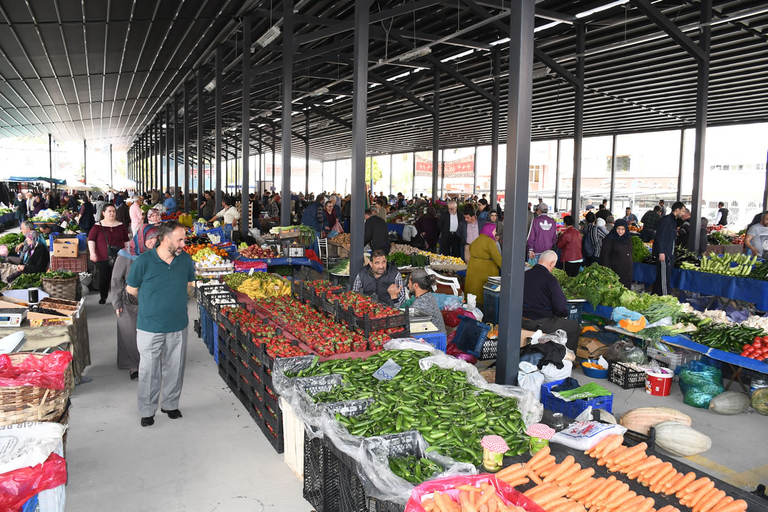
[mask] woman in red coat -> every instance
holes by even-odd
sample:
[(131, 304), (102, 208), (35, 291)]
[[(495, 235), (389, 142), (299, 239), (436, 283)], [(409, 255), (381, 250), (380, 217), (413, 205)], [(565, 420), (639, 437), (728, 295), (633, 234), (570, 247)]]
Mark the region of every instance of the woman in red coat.
[(563, 219), (566, 226), (566, 230), (560, 234), (557, 245), (561, 252), (561, 261), (563, 262), (565, 273), (571, 277), (578, 275), (582, 261), (582, 238), (581, 234), (574, 226), (574, 220), (572, 216), (566, 215)]

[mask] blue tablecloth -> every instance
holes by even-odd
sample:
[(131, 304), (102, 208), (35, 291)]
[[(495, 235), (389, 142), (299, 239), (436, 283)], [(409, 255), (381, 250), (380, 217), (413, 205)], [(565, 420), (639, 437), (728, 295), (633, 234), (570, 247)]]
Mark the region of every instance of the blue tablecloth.
[(12, 212), (0, 216), (0, 224), (3, 224), (12, 222), (16, 220), (15, 218), (15, 214), (16, 213)]
[(614, 308), (605, 306), (601, 306), (593, 307), (591, 303), (587, 301), (583, 305), (583, 313), (592, 314), (604, 318), (610, 319)]
[[(671, 274), (671, 287), (678, 289), (753, 303), (761, 310), (768, 310), (768, 282), (748, 278), (728, 276), (675, 268)], [(633, 267), (633, 281), (651, 285), (656, 279), (656, 266), (634, 262)]]
[(400, 238), (402, 238), (405, 225), (406, 224), (391, 223), (387, 223), (387, 228), (389, 232), (393, 231), (397, 233)]
[(284, 266), (288, 265), (299, 266), (307, 266), (318, 272), (322, 273), (324, 269), (323, 265), (316, 261), (305, 257), (301, 258), (282, 258), (260, 259), (248, 259), (248, 261), (260, 261), (265, 263), (269, 266)]
[(735, 354), (708, 347), (704, 345), (697, 343), (684, 336), (679, 335), (677, 336), (663, 336), (662, 339), (669, 344), (673, 345), (701, 353), (713, 359), (762, 373), (768, 373), (768, 363), (752, 359)]

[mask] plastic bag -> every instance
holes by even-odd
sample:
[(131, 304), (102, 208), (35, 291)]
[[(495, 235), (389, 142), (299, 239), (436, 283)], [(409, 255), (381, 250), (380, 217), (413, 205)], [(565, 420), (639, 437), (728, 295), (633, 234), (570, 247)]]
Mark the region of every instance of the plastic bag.
[(573, 363), (565, 359), (562, 362), (564, 368), (558, 369), (554, 364), (550, 363), (542, 367), (541, 372), (545, 379), (545, 383), (563, 380), (571, 376), (573, 367)]
[(444, 299), (442, 307), (439, 309), (444, 310), (451, 311), (458, 310), (462, 308), (463, 302), (462, 298), (457, 296), (452, 296), (454, 295), (449, 296), (445, 295), (445, 299)]
[(620, 362), (644, 364), (646, 362), (645, 353), (630, 340), (620, 340), (609, 347), (604, 356), (608, 362)]
[(623, 435), (628, 429), (618, 424), (609, 424), (591, 421), (573, 423), (563, 430), (555, 433), (550, 442), (561, 444), (579, 450), (586, 450), (594, 446), (607, 436), (615, 434)]
[[(564, 330), (558, 329), (553, 333), (539, 336), (534, 343), (532, 336), (532, 340), (531, 344), (539, 344), (543, 343), (552, 342), (560, 344), (565, 346), (567, 342), (567, 334)], [(541, 331), (537, 331), (538, 334)]]
[(460, 324), (459, 313), (464, 314), (463, 310), (459, 309), (455, 310), (446, 310), (440, 312), (442, 316), (446, 327), (456, 327)]
[(467, 294), (467, 304), (462, 307), (465, 315), (469, 313), (478, 321), (482, 322), (483, 317), (483, 313), (480, 309), (476, 307), (476, 296), (472, 294)]
[(615, 307), (612, 313), (611, 318), (614, 322), (618, 324), (620, 320), (627, 319), (634, 321), (640, 320), (644, 316), (637, 312), (628, 309), (624, 307)]
[(67, 367), (72, 360), (72, 353), (65, 351), (56, 351), (41, 358), (31, 355), (25, 358), (22, 362), (14, 366), (8, 354), (0, 355), (0, 387), (31, 386), (59, 390), (63, 390), (65, 386), (65, 380), (64, 373)]
[(542, 384), (545, 382), (545, 377), (538, 369), (536, 365), (524, 361), (519, 362), (518, 384), (521, 388), (526, 389), (532, 392), (536, 399), (540, 401), (541, 389)]
[(444, 471), (427, 480), (432, 480), (459, 475), (474, 475), (478, 473), (477, 467), (471, 464), (458, 462), (448, 457), (441, 455), (436, 452), (426, 452), (427, 444), (419, 432), (414, 431), (391, 436), (377, 436), (364, 439), (361, 445), (356, 459), (359, 464), (357, 468), (358, 475), (367, 495), (381, 500), (390, 501), (403, 505), (407, 503), (411, 496), (414, 486), (393, 473), (389, 466), (389, 456), (393, 457), (413, 455), (426, 458), (435, 462), (442, 467)]
[(426, 512), (421, 503), (438, 491), (448, 493), (454, 500), (458, 502), (459, 487), (463, 485), (470, 485), (479, 488), (482, 483), (488, 483), (496, 489), (496, 495), (507, 505), (515, 505), (523, 507), (527, 512), (544, 512), (543, 508), (501, 480), (497, 479), (495, 475), (485, 473), (480, 475), (468, 476), (456, 476), (425, 482), (414, 488), (411, 497), (406, 505), (405, 512)]
[(44, 463), (33, 467), (27, 467), (11, 471), (0, 475), (0, 510), (19, 510), (28, 500), (42, 491), (55, 488), (66, 483), (67, 479), (66, 461), (58, 454), (52, 453)]
[(722, 374), (721, 370), (715, 367), (699, 361), (690, 361), (684, 365), (680, 371), (680, 388), (684, 395), (684, 403), (691, 406), (701, 408), (708, 408), (711, 399), (724, 392), (724, 388), (722, 384)]

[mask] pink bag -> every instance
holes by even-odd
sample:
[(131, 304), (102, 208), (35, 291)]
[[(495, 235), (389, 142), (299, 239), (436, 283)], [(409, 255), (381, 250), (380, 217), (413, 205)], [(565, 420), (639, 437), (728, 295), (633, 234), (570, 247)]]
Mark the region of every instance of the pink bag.
[(544, 509), (503, 481), (497, 479), (495, 475), (489, 474), (466, 476), (456, 476), (425, 482), (414, 488), (410, 499), (406, 505), (405, 512), (427, 512), (421, 505), (423, 499), (437, 491), (446, 492), (457, 502), (460, 491), (456, 488), (463, 485), (470, 485), (479, 488), (481, 483), (487, 483), (495, 487), (496, 493), (506, 504), (519, 506), (529, 512), (545, 512)]

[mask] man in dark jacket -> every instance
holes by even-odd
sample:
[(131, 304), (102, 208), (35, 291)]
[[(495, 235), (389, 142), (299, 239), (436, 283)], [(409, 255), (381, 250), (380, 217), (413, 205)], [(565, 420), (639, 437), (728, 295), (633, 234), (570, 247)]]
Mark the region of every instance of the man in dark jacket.
[(644, 214), (641, 220), (643, 227), (641, 233), (641, 239), (645, 242), (649, 242), (654, 239), (656, 233), (656, 229), (661, 217), (660, 210), (661, 212), (661, 207), (657, 205), (654, 209), (650, 210)]
[(438, 226), (440, 233), (440, 254), (463, 258), (463, 250), (461, 234), (463, 230), (462, 225), (466, 223), (463, 214), (459, 214), (457, 205), (455, 201), (449, 201), (447, 205), (449, 210), (442, 212), (438, 222)]
[(656, 280), (653, 285), (652, 292), (658, 295), (668, 295), (670, 288), (671, 271), (674, 266), (674, 255), (675, 241), (677, 233), (677, 220), (682, 218), (685, 208), (683, 202), (676, 202), (672, 205), (670, 214), (662, 217), (657, 226), (652, 253), (657, 258), (656, 267), (657, 274)]
[(324, 194), (318, 194), (318, 195), (315, 201), (303, 210), (300, 224), (312, 227), (315, 231), (319, 239), (322, 229), (324, 220), (323, 213), (323, 207), (325, 200)]
[[(354, 281), (352, 291), (369, 296), (375, 295), (378, 301), (389, 306), (398, 307), (406, 300), (405, 286), (400, 273), (397, 268), (387, 262), (385, 251), (375, 249), (372, 253), (370, 263), (361, 269)], [(378, 218), (374, 216), (370, 218)]]
[(576, 322), (567, 318), (569, 314), (569, 310), (565, 296), (556, 277), (551, 274), (558, 258), (557, 254), (551, 250), (546, 250), (540, 256), (538, 262), (533, 268), (525, 272), (524, 279), (523, 316), (522, 328), (534, 331), (540, 329), (547, 334), (551, 334), (560, 328), (567, 333), (567, 347), (574, 351), (577, 347), (580, 330), (580, 325)]
[(385, 221), (373, 213), (371, 209), (365, 209), (364, 241), (364, 245), (370, 244), (371, 250), (375, 252), (379, 250), (383, 251), (385, 255), (389, 253), (390, 249), (390, 243), (387, 225)]

